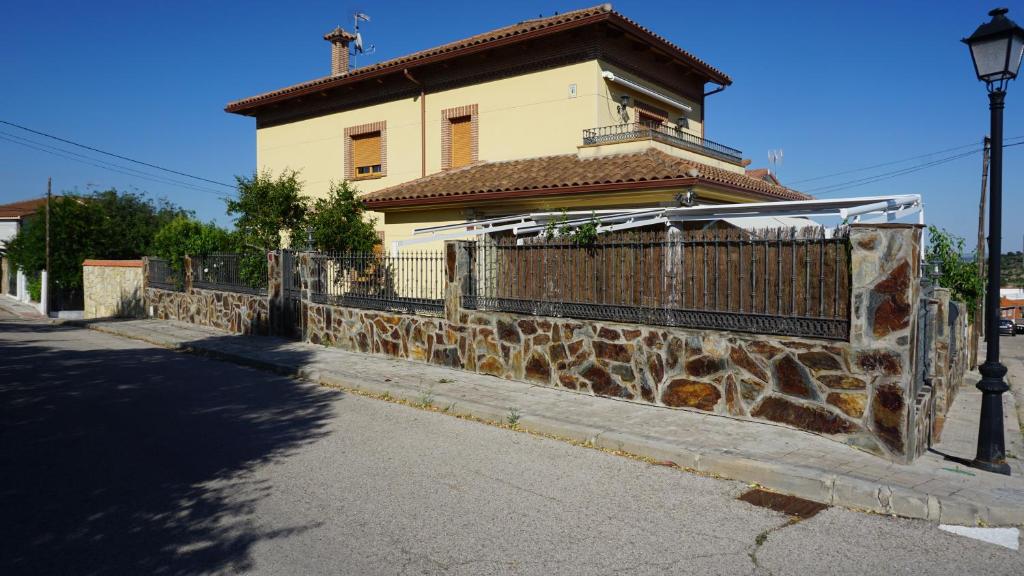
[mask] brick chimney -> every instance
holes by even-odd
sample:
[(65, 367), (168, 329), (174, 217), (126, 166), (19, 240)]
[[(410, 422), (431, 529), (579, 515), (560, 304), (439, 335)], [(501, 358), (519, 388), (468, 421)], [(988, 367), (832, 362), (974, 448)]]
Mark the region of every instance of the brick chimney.
[(324, 39), (332, 43), (332, 75), (339, 75), (349, 72), (349, 43), (356, 39), (355, 35), (346, 31), (339, 26), (324, 36)]

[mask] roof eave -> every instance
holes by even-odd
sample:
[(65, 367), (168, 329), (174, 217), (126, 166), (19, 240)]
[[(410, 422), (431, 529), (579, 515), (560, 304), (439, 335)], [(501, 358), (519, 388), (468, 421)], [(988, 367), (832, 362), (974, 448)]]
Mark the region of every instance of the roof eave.
[[(780, 195), (748, 189), (743, 187), (697, 177), (693, 178), (688, 177), (636, 182), (622, 182), (528, 189), (511, 190), (418, 198), (401, 198), (375, 201), (370, 199), (363, 200), (366, 207), (372, 209), (424, 206), (430, 207), (469, 201), (492, 201), (510, 199), (607, 192), (625, 192), (641, 190), (652, 190), (693, 186), (701, 186), (750, 195), (771, 200), (798, 200), (802, 198), (786, 198)], [(791, 193), (806, 196), (798, 192), (791, 191)]]
[(247, 110), (253, 110), (269, 104), (367, 79), (371, 79), (398, 72), (404, 69), (410, 69), (515, 43), (533, 38), (592, 24), (609, 18), (609, 13), (600, 13), (548, 27), (509, 36), (491, 41), (465, 46), (451, 51), (430, 55), (411, 62), (404, 62), (382, 68), (361, 73), (357, 69), (322, 84), (317, 84), (246, 104), (247, 99), (230, 103), (225, 108), (226, 112), (243, 114)]
[(695, 57), (615, 12), (603, 12), (534, 30), (431, 55), (409, 62), (398, 62), (383, 68), (361, 72), (357, 69), (349, 73), (325, 80), (321, 83), (317, 80), (310, 81), (309, 85), (254, 101), (252, 97), (228, 103), (224, 108), (225, 112), (249, 116), (258, 109), (271, 104), (361, 81), (397, 73), (405, 69), (411, 69), (528, 40), (594, 24), (603, 21), (610, 21), (685, 61), (708, 76), (710, 81), (724, 86), (731, 85), (732, 81), (729, 76), (700, 61)]

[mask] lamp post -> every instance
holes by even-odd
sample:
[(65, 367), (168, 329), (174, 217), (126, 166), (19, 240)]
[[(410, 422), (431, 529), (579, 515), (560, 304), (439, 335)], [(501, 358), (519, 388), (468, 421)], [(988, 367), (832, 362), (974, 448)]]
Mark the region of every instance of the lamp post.
[(1006, 463), (1003, 427), (1002, 394), (1009, 389), (1004, 379), (1007, 369), (1000, 363), (999, 306), (1000, 265), (1001, 251), (1003, 117), (1004, 101), (1008, 82), (1017, 76), (1024, 47), (1024, 30), (1006, 17), (1007, 8), (999, 8), (990, 11), (991, 21), (980, 26), (970, 37), (962, 40), (969, 47), (978, 79), (986, 83), (990, 103), (991, 123), (991, 145), (988, 256), (989, 260), (985, 312), (987, 349), (985, 362), (978, 368), (983, 377), (976, 386), (983, 393), (976, 458), (970, 463), (974, 467), (993, 472), (1010, 475), (1010, 466)]

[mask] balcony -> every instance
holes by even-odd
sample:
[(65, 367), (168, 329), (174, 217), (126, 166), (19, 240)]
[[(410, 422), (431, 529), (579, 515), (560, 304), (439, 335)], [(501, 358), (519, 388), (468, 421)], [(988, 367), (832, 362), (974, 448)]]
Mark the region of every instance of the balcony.
[(735, 164), (741, 164), (743, 158), (741, 151), (689, 133), (665, 124), (657, 124), (635, 122), (583, 130), (583, 145), (598, 145), (649, 139)]

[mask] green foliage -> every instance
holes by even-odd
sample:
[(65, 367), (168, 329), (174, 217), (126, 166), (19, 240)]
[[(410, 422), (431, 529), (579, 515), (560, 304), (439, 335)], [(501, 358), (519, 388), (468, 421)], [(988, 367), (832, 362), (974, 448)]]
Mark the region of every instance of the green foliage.
[(296, 171), (286, 170), (276, 179), (270, 171), (256, 173), (250, 178), (237, 176), (238, 199), (226, 199), (228, 214), (234, 216), (240, 247), (262, 253), (282, 248), (282, 233), (287, 233), (293, 238), (305, 237), (303, 227), (307, 214), (307, 208), (301, 196), (302, 184)]
[[(974, 310), (984, 293), (985, 285), (985, 280), (978, 272), (975, 257), (965, 257), (964, 250), (964, 239), (934, 226), (929, 226), (929, 242), (926, 259), (930, 262), (938, 261), (942, 265), (942, 274), (939, 279), (939, 285), (950, 290), (952, 299), (965, 302), (970, 310)], [(969, 314), (967, 319), (972, 320), (974, 314)]]
[(314, 249), (321, 251), (331, 251), (342, 252), (346, 251), (365, 252), (372, 250), (373, 246), (380, 242), (375, 230), (375, 219), (365, 219), (365, 209), (357, 197), (357, 190), (346, 181), (339, 183), (332, 183), (328, 197), (316, 199), (308, 212), (307, 225), (311, 231)]
[(170, 221), (157, 231), (153, 240), (153, 249), (152, 254), (168, 260), (172, 267), (178, 270), (185, 255), (201, 256), (217, 252), (225, 252), (234, 249), (234, 240), (229, 232), (212, 223), (204, 223), (185, 215), (181, 215)]
[(266, 253), (249, 250), (241, 252), (239, 264), (239, 274), (242, 280), (250, 286), (257, 287), (266, 285), (269, 273)]
[[(154, 202), (141, 194), (119, 192), (113, 189), (84, 196), (58, 196), (51, 199), (50, 220), (51, 265), (50, 279), (53, 290), (76, 290), (82, 287), (82, 262), (86, 259), (135, 259), (150, 253), (156, 231), (168, 222), (189, 213), (165, 200)], [(46, 225), (45, 208), (40, 208), (37, 213), (29, 217), (8, 247), (8, 255), (16, 266), (30, 273), (37, 272), (45, 268)]]
[(32, 301), (37, 302), (41, 301), (42, 278), (40, 273), (30, 276), (26, 278), (26, 288)]
[(563, 235), (569, 236), (569, 229), (567, 223), (567, 211), (563, 209), (559, 218), (557, 219), (550, 220), (545, 227), (544, 234), (546, 240), (549, 241), (553, 240), (556, 236)]
[(591, 246), (596, 242), (598, 235), (597, 231), (600, 223), (597, 219), (595, 214), (592, 213), (590, 220), (574, 229), (572, 229), (568, 223), (567, 211), (563, 209), (560, 217), (548, 222), (544, 230), (544, 236), (545, 240), (550, 241), (557, 237), (565, 238), (577, 246), (582, 247), (587, 247)]
[(1011, 252), (1002, 254), (1001, 263), (1001, 287), (1012, 288), (1024, 287), (1024, 252)]
[(598, 235), (598, 231), (599, 222), (594, 214), (592, 213), (590, 220), (576, 228), (572, 234), (572, 242), (578, 246), (583, 247), (587, 247), (591, 246), (596, 242)]

